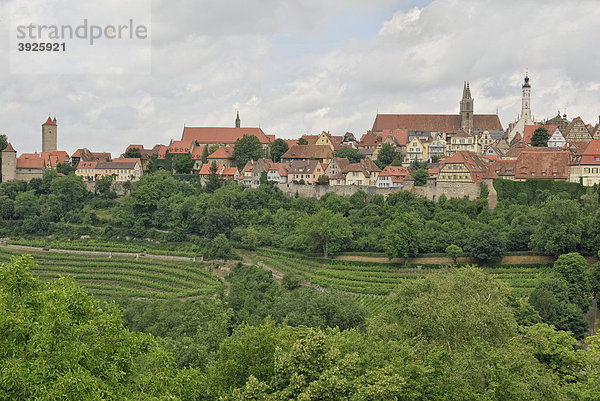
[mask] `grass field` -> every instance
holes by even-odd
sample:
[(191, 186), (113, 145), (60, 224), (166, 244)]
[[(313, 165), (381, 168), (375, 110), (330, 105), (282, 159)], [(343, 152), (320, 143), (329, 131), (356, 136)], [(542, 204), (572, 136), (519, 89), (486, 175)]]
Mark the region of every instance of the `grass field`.
[[(270, 249), (260, 249), (253, 253), (247, 253), (246, 256), (255, 263), (262, 263), (282, 273), (293, 273), (301, 277), (307, 282), (334, 291), (339, 291), (350, 295), (356, 298), (357, 302), (372, 314), (380, 311), (386, 303), (385, 296), (390, 294), (396, 286), (405, 280), (409, 280), (421, 277), (439, 269), (439, 267), (428, 266), (423, 268), (409, 267), (398, 265), (330, 260), (332, 261), (314, 258), (308, 258), (295, 253)], [(484, 271), (507, 284), (516, 296), (527, 296), (535, 285), (535, 281), (545, 268), (541, 266), (535, 266), (485, 267)]]
[[(222, 280), (205, 269), (205, 264), (181, 261), (167, 261), (152, 259), (141, 259), (137, 260), (131, 257), (117, 257), (97, 256), (72, 253), (32, 253), (38, 266), (32, 273), (43, 279), (51, 279), (63, 276), (71, 276), (91, 294), (106, 299), (132, 298), (153, 300), (158, 299), (181, 299), (193, 297), (212, 295), (220, 291), (223, 285)], [(0, 248), (0, 262), (6, 262), (13, 256), (22, 254), (22, 252)]]

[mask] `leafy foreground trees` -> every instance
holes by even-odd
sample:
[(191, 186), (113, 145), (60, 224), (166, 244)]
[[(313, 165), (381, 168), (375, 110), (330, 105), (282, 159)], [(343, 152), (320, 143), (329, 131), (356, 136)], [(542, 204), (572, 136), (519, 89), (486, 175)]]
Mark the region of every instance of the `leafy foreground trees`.
[[(100, 303), (65, 278), (49, 283), (38, 281), (28, 271), (34, 266), (31, 257), (22, 257), (0, 266), (0, 399), (46, 399), (277, 400), (447, 400), (468, 399), (491, 400), (597, 400), (600, 396), (599, 366), (600, 338), (591, 338), (589, 351), (578, 349), (572, 336), (545, 324), (519, 325), (506, 287), (481, 271), (471, 267), (431, 273), (424, 278), (405, 281), (389, 299), (389, 307), (378, 317), (347, 329), (311, 326), (310, 321), (295, 327), (268, 317), (253, 324), (246, 318), (230, 326), (230, 320), (242, 317), (236, 312), (265, 301), (253, 297), (261, 294), (269, 300), (278, 291), (269, 279), (250, 267), (237, 267), (238, 284), (231, 289), (241, 297), (219, 300), (198, 300), (185, 309), (178, 300), (163, 308), (152, 303), (137, 303), (135, 308), (127, 307), (130, 326), (146, 330), (160, 337), (133, 332), (124, 327), (121, 313), (114, 304)], [(172, 351), (176, 348), (189, 357), (186, 367), (175, 364)], [(206, 356), (200, 360), (193, 360), (196, 355)], [(177, 342), (185, 336), (187, 343)]]

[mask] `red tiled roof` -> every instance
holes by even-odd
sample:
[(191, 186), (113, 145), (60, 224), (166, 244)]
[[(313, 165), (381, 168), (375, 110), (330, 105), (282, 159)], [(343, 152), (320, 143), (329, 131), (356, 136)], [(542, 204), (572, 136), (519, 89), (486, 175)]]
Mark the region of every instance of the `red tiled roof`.
[(458, 151), (451, 156), (445, 158), (440, 161), (440, 165), (453, 164), (464, 164), (466, 168), (470, 171), (472, 180), (474, 182), (481, 182), (484, 174), (487, 168), (487, 166), (483, 158), (473, 152), (463, 151)]
[(208, 159), (233, 159), (233, 153), (234, 147), (232, 146), (222, 146), (210, 155), (209, 154)]
[(41, 125), (49, 125), (56, 126), (56, 123), (54, 123), (50, 116), (49, 116), (46, 122), (43, 124)]
[(515, 173), (515, 179), (559, 179), (566, 180), (569, 176), (569, 167), (570, 153), (563, 150), (551, 148), (537, 148), (542, 150), (531, 150), (527, 149), (522, 152), (516, 160)]
[(272, 171), (277, 171), (280, 176), (288, 176), (289, 167), (287, 164), (283, 163), (273, 163), (270, 168), (269, 170)]
[(182, 136), (182, 141), (197, 141), (201, 144), (213, 144), (217, 143), (226, 144), (234, 144), (236, 140), (241, 138), (245, 135), (253, 135), (257, 137), (261, 144), (271, 144), (270, 140), (260, 128), (241, 128), (219, 127), (185, 127)]
[(302, 135), (301, 138), (305, 139), (308, 143), (309, 144), (315, 144), (315, 143), (318, 139), (320, 135)]
[(577, 164), (596, 165), (600, 165), (600, 139), (596, 139), (591, 141), (583, 153), (580, 162)]
[(381, 139), (382, 143), (388, 138), (386, 137), (391, 137), (395, 139), (397, 145), (402, 146), (406, 146), (408, 142), (408, 129), (385, 129), (380, 133), (375, 134)]
[(404, 177), (410, 175), (410, 171), (405, 167), (399, 166), (386, 166), (382, 171), (379, 176), (382, 177), (392, 176), (393, 177)]
[(201, 159), (205, 147), (201, 146), (194, 146), (191, 153), (191, 158), (194, 159)]
[(363, 135), (359, 143), (359, 146), (375, 146), (379, 143), (378, 138), (372, 131), (368, 131), (367, 133)]
[(40, 169), (45, 167), (45, 160), (40, 157), (35, 158), (27, 157), (23, 157), (23, 155), (22, 155), (17, 158), (16, 167), (19, 168), (38, 168)]
[(320, 164), (317, 160), (294, 160), (291, 165), (289, 170), (289, 174), (313, 174)]
[[(455, 132), (461, 128), (461, 115), (427, 114), (377, 114), (372, 130), (375, 131), (381, 131), (385, 129), (401, 129), (425, 131), (450, 132)], [(498, 115), (488, 114), (473, 114), (474, 128), (480, 130), (502, 130), (502, 126), (499, 119)]]
[(174, 141), (170, 144), (168, 149), (169, 153), (174, 154), (182, 154), (189, 153), (191, 150), (193, 142), (193, 140), (189, 139), (188, 140)]
[(293, 145), (285, 154), (280, 157), (283, 159), (308, 159), (312, 158), (319, 159), (330, 159), (333, 157), (333, 153), (330, 147), (326, 145)]
[(288, 146), (288, 150), (290, 148), (294, 145), (296, 145), (299, 139), (284, 139)]
[(227, 168), (224, 168), (222, 172), (222, 176), (234, 178), (237, 171), (238, 171), (237, 167), (231, 167)]
[(112, 160), (113, 163), (138, 163), (141, 167), (141, 162), (140, 158), (117, 158)]
[(97, 165), (100, 162), (94, 161), (80, 161), (77, 166), (77, 169), (84, 169), (82, 168), (89, 169), (95, 169)]
[(8, 144), (3, 151), (6, 152), (13, 152), (17, 153), (16, 152), (11, 143), (8, 143)]
[[(209, 175), (212, 164), (213, 163), (204, 163), (201, 168), (198, 174), (201, 175)], [(217, 174), (220, 174), (223, 168), (223, 164), (217, 164)]]

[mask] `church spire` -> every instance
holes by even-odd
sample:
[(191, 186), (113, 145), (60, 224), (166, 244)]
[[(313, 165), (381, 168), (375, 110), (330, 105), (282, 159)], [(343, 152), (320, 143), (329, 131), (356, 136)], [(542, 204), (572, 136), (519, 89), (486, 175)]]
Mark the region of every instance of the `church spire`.
[(240, 128), (241, 126), (241, 122), (239, 114), (239, 112), (238, 110), (235, 122), (235, 126), (236, 128)]
[(470, 83), (465, 81), (463, 88), (463, 95), (460, 104), (461, 126), (464, 130), (469, 130), (474, 128), (473, 119), (473, 106), (474, 100), (472, 99), (469, 84)]

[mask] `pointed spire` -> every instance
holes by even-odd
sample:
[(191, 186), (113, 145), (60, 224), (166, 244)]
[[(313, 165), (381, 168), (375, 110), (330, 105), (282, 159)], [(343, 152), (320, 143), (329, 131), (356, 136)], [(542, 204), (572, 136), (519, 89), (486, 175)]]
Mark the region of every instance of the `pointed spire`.
[(524, 81), (523, 88), (530, 87), (528, 74), (528, 70), (526, 70), (526, 75), (524, 79)]
[(13, 152), (17, 153), (16, 152), (11, 143), (9, 142), (7, 146), (1, 151), (4, 152)]
[(44, 124), (41, 125), (56, 125), (55, 121), (54, 123), (53, 121), (50, 115), (50, 113), (47, 120)]
[(235, 122), (235, 126), (236, 128), (240, 128), (241, 126), (241, 122), (239, 114), (239, 111), (237, 111), (237, 114)]

